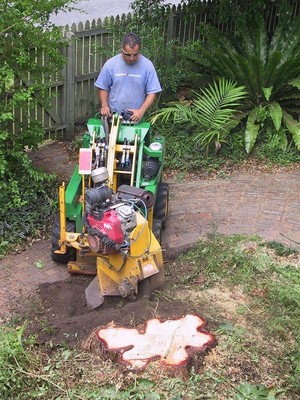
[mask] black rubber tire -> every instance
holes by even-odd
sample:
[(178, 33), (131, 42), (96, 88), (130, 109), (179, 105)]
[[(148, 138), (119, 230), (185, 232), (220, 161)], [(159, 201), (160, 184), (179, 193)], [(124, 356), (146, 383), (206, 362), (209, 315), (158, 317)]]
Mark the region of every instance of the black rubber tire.
[[(75, 248), (71, 247), (67, 247), (66, 252), (65, 254), (57, 254), (53, 252), (61, 247), (59, 246), (60, 232), (60, 219), (58, 214), (55, 218), (52, 229), (51, 242), (52, 246), (51, 247), (51, 257), (53, 261), (60, 263), (66, 264), (70, 261), (72, 261), (76, 260), (76, 252)], [(75, 232), (75, 222), (68, 220), (66, 222), (66, 231), (69, 232)]]
[(161, 244), (162, 232), (162, 221), (159, 219), (154, 219), (153, 222), (153, 226), (152, 231), (159, 244)]
[(162, 229), (165, 229), (169, 206), (169, 187), (168, 183), (162, 182), (159, 185), (155, 203), (154, 210), (154, 219), (161, 220), (161, 223)]

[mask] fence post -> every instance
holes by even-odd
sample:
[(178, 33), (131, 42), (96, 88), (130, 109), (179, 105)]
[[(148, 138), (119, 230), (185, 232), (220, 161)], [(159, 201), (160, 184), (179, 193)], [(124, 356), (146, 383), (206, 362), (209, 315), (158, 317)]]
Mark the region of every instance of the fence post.
[(167, 40), (169, 41), (173, 40), (174, 35), (175, 31), (174, 22), (174, 18), (175, 18), (173, 13), (172, 13), (168, 16), (167, 33)]
[(66, 128), (65, 139), (70, 141), (75, 138), (74, 130), (75, 122), (75, 60), (75, 40), (74, 42), (75, 34), (72, 32), (66, 32), (67, 46), (67, 50), (66, 55), (67, 59), (66, 66), (66, 84), (65, 97), (66, 123)]

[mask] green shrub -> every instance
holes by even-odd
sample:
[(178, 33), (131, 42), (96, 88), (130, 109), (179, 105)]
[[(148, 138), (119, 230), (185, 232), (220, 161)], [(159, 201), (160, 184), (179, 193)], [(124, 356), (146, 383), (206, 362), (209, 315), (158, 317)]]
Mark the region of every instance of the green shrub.
[(193, 97), (191, 101), (180, 102), (182, 101), (168, 103), (166, 107), (160, 109), (152, 116), (151, 121), (153, 124), (158, 120), (165, 122), (171, 119), (175, 125), (184, 126), (192, 131), (191, 137), (194, 144), (198, 144), (205, 149), (207, 156), (213, 144), (215, 149), (221, 147), (221, 143), (226, 142), (231, 129), (237, 126), (239, 122), (238, 115), (238, 109), (246, 95), (245, 87), (238, 87), (234, 82), (222, 78), (197, 92), (193, 92)]
[(274, 31), (269, 33), (262, 12), (257, 10), (256, 14), (246, 13), (243, 17), (243, 26), (237, 26), (235, 32), (226, 33), (208, 24), (202, 24), (203, 41), (193, 42), (186, 53), (191, 62), (198, 66), (199, 70), (208, 74), (213, 78), (217, 76), (232, 80), (238, 84), (245, 86), (248, 93), (247, 99), (244, 109), (247, 115), (245, 131), (245, 149), (249, 154), (257, 141), (270, 130), (272, 130), (273, 146), (277, 145), (277, 149), (286, 149), (291, 142), (300, 150), (300, 125), (296, 118), (299, 111), (299, 99), (300, 49), (299, 45), (300, 15), (294, 17), (291, 12), (281, 13)]
[[(0, 242), (0, 256), (12, 243), (16, 244), (26, 237), (34, 237), (39, 235), (39, 231), (44, 228), (53, 209), (53, 203), (52, 194), (54, 177), (39, 173), (33, 169), (24, 149), (37, 148), (44, 138), (44, 131), (41, 123), (32, 119), (31, 115), (37, 104), (42, 104), (45, 108), (51, 101), (49, 94), (49, 86), (53, 80), (57, 76), (65, 61), (62, 49), (65, 44), (60, 29), (48, 21), (51, 13), (68, 6), (68, 1), (60, 0), (33, 2), (28, 0), (17, 0), (13, 2), (0, 2), (0, 56), (1, 60), (0, 71)], [(40, 58), (44, 58), (48, 61), (41, 65)], [(20, 116), (15, 116), (20, 108)]]
[(57, 180), (55, 175), (49, 174), (34, 170), (30, 160), (25, 152), (21, 151), (10, 156), (8, 161), (16, 167), (7, 169), (0, 184), (0, 257), (4, 255), (9, 249), (13, 249), (16, 245), (32, 238), (36, 238), (44, 235), (52, 219), (58, 203), (57, 194)]

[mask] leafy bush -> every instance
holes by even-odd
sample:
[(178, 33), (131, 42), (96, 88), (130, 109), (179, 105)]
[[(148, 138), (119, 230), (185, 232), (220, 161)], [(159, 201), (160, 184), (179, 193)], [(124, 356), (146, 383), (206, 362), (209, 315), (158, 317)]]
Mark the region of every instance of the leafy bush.
[(255, 156), (259, 159), (266, 160), (278, 165), (289, 165), (292, 163), (300, 161), (300, 154), (298, 150), (293, 146), (286, 149), (287, 150), (279, 149), (272, 145), (272, 139), (270, 142), (260, 143), (255, 152)]
[(178, 173), (178, 177), (186, 175), (185, 173), (195, 172), (202, 175), (208, 175), (212, 172), (218, 171), (222, 174), (223, 168), (230, 167), (245, 160), (246, 153), (242, 144), (241, 146), (241, 135), (237, 134), (228, 137), (228, 142), (223, 145), (217, 153), (206, 154), (204, 149), (192, 139), (193, 132), (185, 125), (175, 125), (170, 121), (165, 122), (157, 121), (154, 128), (155, 132), (164, 136), (166, 141), (165, 170), (176, 170)]
[(25, 152), (19, 152), (8, 159), (15, 165), (15, 173), (7, 170), (3, 180), (0, 184), (0, 257), (4, 255), (8, 249), (13, 249), (19, 243), (44, 235), (53, 218), (53, 214), (57, 208), (57, 180), (55, 175), (48, 174), (32, 169), (31, 161)]
[[(30, 118), (30, 111), (38, 102), (46, 106), (49, 101), (49, 91), (50, 77), (58, 73), (64, 62), (64, 57), (60, 51), (64, 44), (60, 30), (49, 22), (50, 14), (66, 6), (69, 1), (57, 0), (34, 2), (27, 0), (17, 0), (13, 2), (0, 2), (0, 57), (1, 61), (0, 72), (0, 222), (0, 255), (10, 243), (17, 242), (23, 237), (36, 235), (48, 219), (48, 214), (52, 208), (51, 189), (54, 177), (34, 171), (25, 151), (36, 147), (44, 140), (44, 133), (41, 123)], [(41, 57), (47, 58), (47, 62), (42, 67), (40, 61)], [(15, 109), (22, 109), (18, 118), (14, 115)], [(36, 208), (43, 205), (38, 214)]]
[(299, 43), (300, 27), (300, 16), (293, 18), (291, 13), (281, 13), (274, 32), (268, 32), (262, 14), (258, 13), (255, 15), (246, 13), (243, 20), (243, 25), (237, 28), (236, 32), (227, 34), (210, 25), (202, 25), (202, 32), (205, 40), (192, 43), (186, 52), (186, 57), (197, 66), (203, 73), (210, 74), (211, 77), (220, 76), (230, 79), (246, 87), (248, 94), (245, 110), (247, 114), (247, 119), (245, 131), (245, 150), (250, 153), (259, 136), (264, 135), (266, 132), (276, 138), (277, 148), (286, 150), (290, 142), (294, 143), (298, 150), (300, 150), (300, 123), (295, 119), (300, 110), (300, 83), (299, 79), (300, 73), (300, 47)]
[(201, 89), (200, 93), (195, 92), (193, 101), (175, 102), (170, 103), (168, 107), (163, 108), (154, 114), (150, 121), (153, 123), (159, 119), (163, 122), (172, 118), (175, 125), (184, 125), (193, 132), (191, 139), (205, 149), (207, 154), (211, 144), (214, 143), (216, 148), (221, 147), (221, 143), (226, 141), (228, 135), (231, 129), (237, 125), (239, 121), (237, 114), (237, 108), (241, 103), (246, 94), (244, 87), (239, 87), (233, 82), (222, 78), (205, 88)]

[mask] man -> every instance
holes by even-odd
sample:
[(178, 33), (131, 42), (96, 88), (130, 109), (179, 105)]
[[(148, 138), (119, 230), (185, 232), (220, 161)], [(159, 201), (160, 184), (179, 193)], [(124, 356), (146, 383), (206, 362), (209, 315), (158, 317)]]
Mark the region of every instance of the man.
[(142, 119), (145, 113), (155, 100), (157, 95), (162, 89), (152, 62), (140, 53), (141, 43), (139, 36), (134, 33), (128, 33), (123, 36), (122, 41), (121, 52), (107, 61), (104, 65), (95, 83), (95, 87), (99, 88), (100, 114), (103, 116), (111, 116), (112, 113), (116, 112), (120, 114), (123, 112), (130, 113), (130, 121), (138, 121)]

